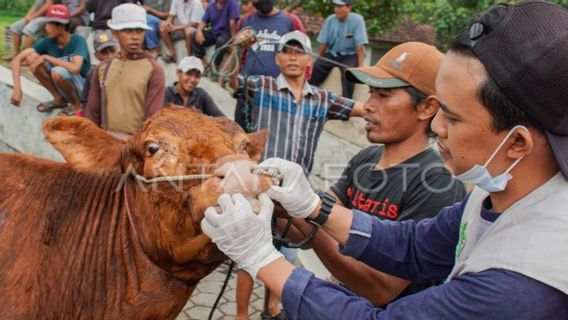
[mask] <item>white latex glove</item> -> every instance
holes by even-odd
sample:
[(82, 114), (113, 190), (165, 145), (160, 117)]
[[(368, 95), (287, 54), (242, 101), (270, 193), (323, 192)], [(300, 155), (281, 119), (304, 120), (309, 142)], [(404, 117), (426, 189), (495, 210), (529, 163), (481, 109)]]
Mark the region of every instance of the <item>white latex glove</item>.
[(302, 167), (298, 164), (278, 158), (270, 158), (259, 164), (258, 167), (265, 168), (276, 168), (280, 170), (280, 174), (283, 176), (282, 187), (278, 186), (273, 186), (266, 192), (270, 198), (279, 202), (291, 216), (299, 218), (306, 218), (315, 210), (321, 200), (312, 189), (307, 179), (304, 174)]
[(260, 210), (258, 216), (254, 214), (248, 201), (240, 194), (233, 195), (223, 194), (218, 199), (218, 203), (221, 208), (222, 212), (218, 213), (214, 207), (209, 207), (205, 212), (205, 216), (201, 223), (201, 227), (204, 233), (211, 238), (220, 250), (237, 263), (255, 279), (260, 269), (277, 259), (284, 256), (273, 246), (271, 228), (271, 220), (274, 204), (266, 194), (259, 194)]

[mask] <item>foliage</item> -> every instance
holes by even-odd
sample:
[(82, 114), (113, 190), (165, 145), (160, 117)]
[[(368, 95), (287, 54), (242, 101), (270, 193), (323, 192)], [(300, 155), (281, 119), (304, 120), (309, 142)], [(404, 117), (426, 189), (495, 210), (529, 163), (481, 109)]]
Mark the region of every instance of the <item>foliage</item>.
[(0, 0), (0, 11), (3, 12), (2, 15), (5, 15), (5, 13), (9, 13), (11, 15), (20, 15), (18, 16), (24, 15), (33, 4), (36, 1), (32, 0)]

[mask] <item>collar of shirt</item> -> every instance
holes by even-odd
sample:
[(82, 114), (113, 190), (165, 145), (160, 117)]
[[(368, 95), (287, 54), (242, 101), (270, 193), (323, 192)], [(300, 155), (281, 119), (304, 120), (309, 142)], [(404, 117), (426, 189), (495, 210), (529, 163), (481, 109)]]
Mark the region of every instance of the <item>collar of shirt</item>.
[[(178, 97), (183, 101), (183, 96), (177, 91), (177, 87), (178, 81), (177, 81), (173, 83), (173, 84), (170, 88), (172, 94)], [(191, 98), (196, 91), (197, 88), (193, 88), (195, 89), (191, 91), (188, 96), (188, 101), (189, 103), (189, 98)]]
[(118, 55), (119, 59), (126, 60), (138, 60), (147, 58), (151, 58), (153, 56), (149, 55), (146, 51), (143, 51), (139, 53), (134, 53), (126, 54), (121, 51), (119, 51)]
[[(291, 92), (292, 92), (292, 90), (284, 76), (281, 74), (277, 77), (276, 81), (277, 89), (280, 91), (284, 89), (286, 89)], [(311, 87), (307, 81), (304, 81), (304, 85), (302, 91), (302, 96), (313, 95), (314, 95), (314, 93)]]

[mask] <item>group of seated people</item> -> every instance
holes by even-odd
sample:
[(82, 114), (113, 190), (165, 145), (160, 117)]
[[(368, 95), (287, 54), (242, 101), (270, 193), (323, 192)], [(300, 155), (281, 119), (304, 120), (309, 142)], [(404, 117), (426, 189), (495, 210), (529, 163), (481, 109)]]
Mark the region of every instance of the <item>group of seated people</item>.
[[(93, 31), (93, 41), (94, 55), (99, 62), (110, 67), (100, 69), (99, 82), (116, 73), (119, 63), (105, 64), (118, 55), (131, 61), (123, 66), (138, 71), (131, 74), (140, 75), (146, 85), (156, 81), (156, 86), (140, 86), (135, 90), (139, 94), (125, 95), (137, 105), (135, 114), (143, 115), (136, 119), (134, 126), (127, 125), (127, 134), (139, 127), (140, 122), (159, 108), (171, 103), (195, 107), (212, 116), (224, 116), (204, 89), (196, 88), (206, 69), (205, 47), (214, 45), (218, 48), (227, 42), (236, 31), (236, 23), (240, 16), (240, 9), (237, 0), (217, 0), (212, 2), (192, 0), (103, 1), (91, 0), (37, 0), (24, 18), (11, 25), (13, 53), (3, 59), (12, 61), (14, 88), (11, 103), (16, 106), (21, 105), (22, 95), (20, 79), (21, 67), (27, 65), (38, 80), (54, 97), (52, 101), (42, 102), (36, 108), (42, 113), (53, 109), (61, 109), (58, 114), (77, 115), (85, 114), (88, 99), (96, 74), (92, 66), (87, 42), (82, 36), (73, 32), (78, 25), (90, 25)], [(166, 63), (178, 62), (177, 81), (167, 88), (157, 83), (165, 80), (164, 72), (154, 58), (161, 58)], [(185, 40), (188, 55), (179, 61), (172, 40)], [(161, 38), (168, 52), (161, 55), (159, 43)], [(121, 100), (107, 94), (105, 103)], [(251, 8), (250, 1), (243, 1), (243, 8)], [(132, 112), (128, 112), (120, 118), (132, 118)], [(146, 63), (133, 61), (143, 57)], [(135, 68), (136, 64), (147, 68)], [(220, 54), (217, 63), (222, 62)]]
[[(175, 40), (185, 40), (187, 52), (190, 56), (194, 51), (199, 58), (203, 58), (205, 46), (215, 45), (220, 46), (230, 39), (236, 29), (236, 22), (240, 17), (240, 9), (237, 0), (220, 0), (214, 1), (210, 4), (207, 0), (196, 1), (178, 0), (142, 0), (138, 1), (126, 0), (36, 0), (24, 17), (13, 24), (10, 28), (12, 35), (12, 53), (2, 58), (9, 61), (17, 55), (21, 48), (26, 49), (30, 47), (40, 38), (46, 35), (43, 27), (47, 22), (46, 14), (49, 7), (54, 4), (61, 4), (66, 6), (70, 12), (69, 25), (69, 30), (72, 34), (78, 26), (91, 26), (95, 33), (109, 29), (107, 22), (111, 18), (112, 9), (118, 5), (125, 3), (134, 3), (144, 8), (147, 13), (147, 23), (150, 28), (145, 34), (145, 48), (156, 57), (160, 56), (159, 40), (162, 39), (168, 51), (161, 57), (167, 62), (176, 62), (177, 58), (173, 44)], [(251, 0), (241, 1), (243, 12), (248, 13), (251, 9)]]

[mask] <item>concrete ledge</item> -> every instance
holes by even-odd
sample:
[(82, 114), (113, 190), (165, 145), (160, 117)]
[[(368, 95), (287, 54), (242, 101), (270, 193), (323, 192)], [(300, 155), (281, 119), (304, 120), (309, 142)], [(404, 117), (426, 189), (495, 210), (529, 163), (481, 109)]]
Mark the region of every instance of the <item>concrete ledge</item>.
[(59, 161), (63, 161), (62, 156), (45, 140), (41, 125), (43, 120), (57, 115), (58, 110), (52, 110), (51, 112), (41, 113), (36, 110), (36, 106), (41, 102), (52, 100), (51, 94), (43, 87), (23, 77), (22, 79), (23, 97), (22, 104), (19, 108), (10, 104), (10, 99), (12, 92), (12, 84), (11, 71), (4, 67), (0, 67), (0, 140), (13, 152), (25, 153), (34, 155), (40, 157)]

